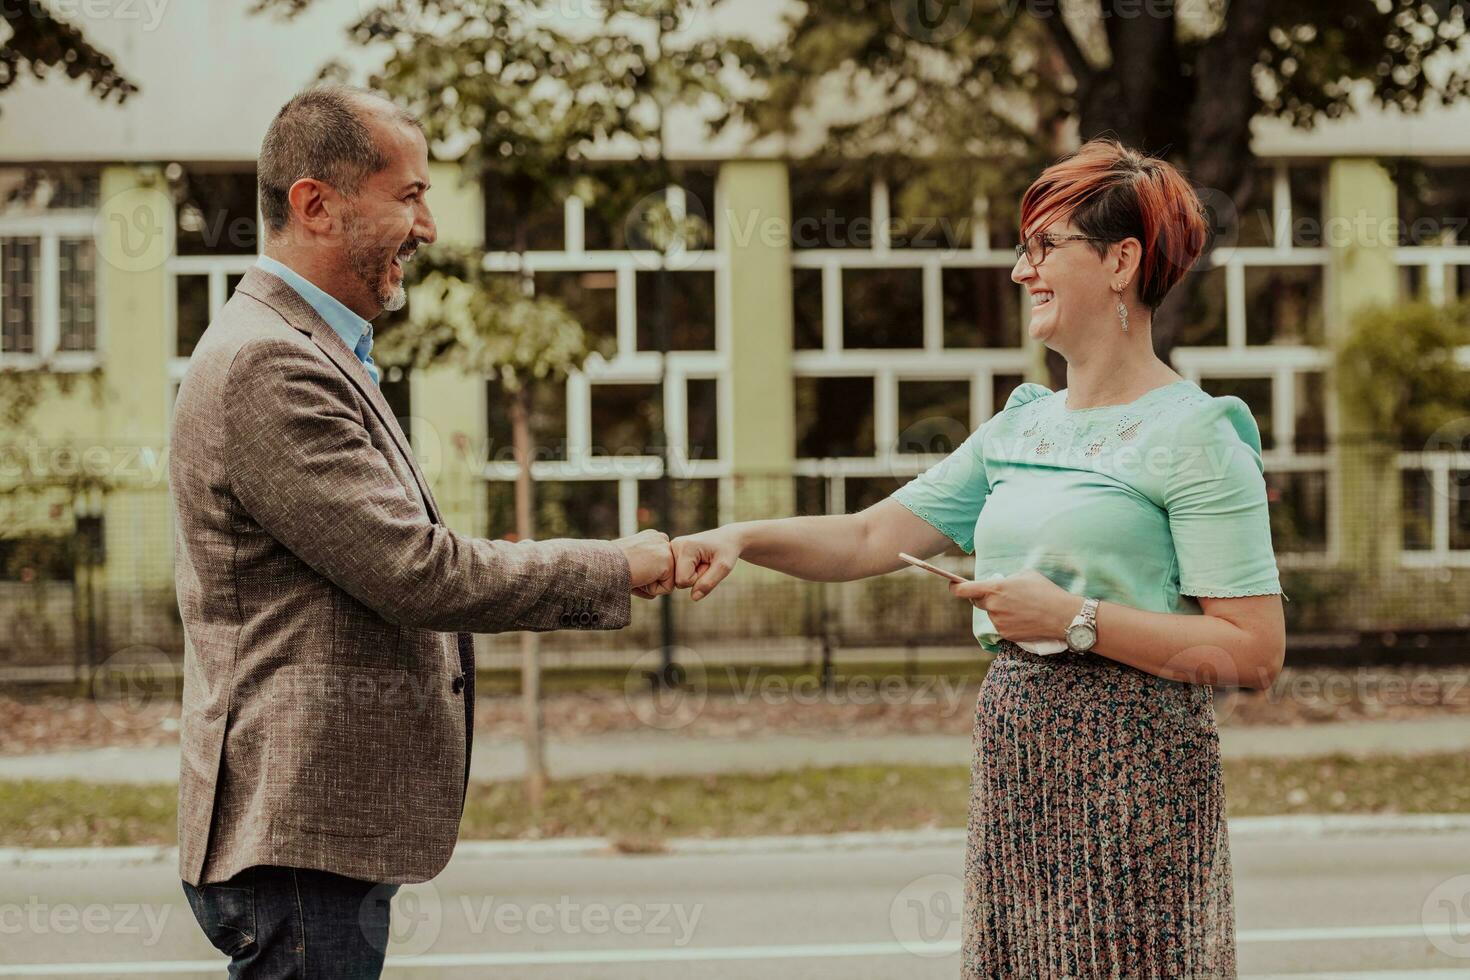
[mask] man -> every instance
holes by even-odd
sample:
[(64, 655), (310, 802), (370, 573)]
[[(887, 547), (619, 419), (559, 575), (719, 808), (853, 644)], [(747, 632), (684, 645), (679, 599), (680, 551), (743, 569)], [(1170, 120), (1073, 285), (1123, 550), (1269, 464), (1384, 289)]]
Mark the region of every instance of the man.
[(322, 87), (294, 96), (277, 115), (264, 139), (258, 169), (265, 251), (199, 342), (176, 402), (170, 466), (176, 521), (176, 586), (186, 635), (179, 812), (180, 872), (191, 907), (212, 943), (231, 957), (234, 977), (373, 977), (381, 971), (388, 934), (388, 901), (399, 884), (427, 880), (443, 869), (454, 847), (467, 784), (472, 729), (474, 664), (469, 632), (622, 628), (630, 618), (630, 592), (649, 598), (672, 589), (671, 551), (666, 535), (651, 531), (614, 542), (555, 540), (515, 543), (468, 538), (450, 530), (379, 387), (369, 320), (404, 303), (403, 266), (436, 232), (424, 195), (430, 185), (426, 141), (414, 119), (377, 95), (343, 87)]

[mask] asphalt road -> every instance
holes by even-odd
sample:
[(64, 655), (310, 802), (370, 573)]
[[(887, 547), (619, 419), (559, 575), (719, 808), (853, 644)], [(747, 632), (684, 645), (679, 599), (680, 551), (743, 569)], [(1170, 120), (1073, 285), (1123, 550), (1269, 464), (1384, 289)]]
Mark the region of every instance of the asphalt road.
[[(512, 977), (533, 980), (707, 980), (757, 977), (766, 980), (955, 978), (958, 974), (961, 851), (954, 846), (789, 853), (760, 852), (670, 856), (457, 858), (436, 882), (404, 888), (396, 900), (390, 977)], [(1378, 836), (1241, 840), (1233, 844), (1241, 975), (1425, 979), (1470, 977), (1470, 833), (1427, 833)], [(223, 976), (223, 963), (198, 932), (169, 864), (124, 868), (11, 868), (0, 870), (0, 976)]]

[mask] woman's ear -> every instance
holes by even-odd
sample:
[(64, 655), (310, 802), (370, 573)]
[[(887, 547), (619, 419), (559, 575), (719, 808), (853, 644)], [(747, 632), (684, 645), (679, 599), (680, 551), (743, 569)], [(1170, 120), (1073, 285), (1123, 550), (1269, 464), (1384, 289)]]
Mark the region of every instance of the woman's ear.
[(1128, 237), (1118, 242), (1112, 273), (1129, 282), (1135, 280), (1141, 263), (1142, 251), (1142, 243), (1135, 237)]

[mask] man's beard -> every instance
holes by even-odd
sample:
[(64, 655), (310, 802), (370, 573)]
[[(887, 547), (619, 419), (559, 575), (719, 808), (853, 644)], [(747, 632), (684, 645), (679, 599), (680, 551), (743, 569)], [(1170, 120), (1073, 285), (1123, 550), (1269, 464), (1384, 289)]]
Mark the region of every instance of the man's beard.
[(384, 311), (392, 312), (401, 310), (407, 302), (406, 290), (402, 282), (395, 285), (390, 282), (391, 263), (403, 245), (387, 245), (376, 241), (365, 231), (356, 211), (351, 209), (344, 217), (344, 229), (348, 266)]

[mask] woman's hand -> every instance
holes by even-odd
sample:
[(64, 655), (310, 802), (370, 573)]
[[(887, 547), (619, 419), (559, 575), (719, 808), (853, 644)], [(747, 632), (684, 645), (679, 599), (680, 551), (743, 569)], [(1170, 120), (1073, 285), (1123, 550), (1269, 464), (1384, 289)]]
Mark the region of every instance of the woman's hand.
[(732, 528), (726, 527), (675, 538), (671, 544), (675, 560), (674, 585), (678, 588), (691, 588), (692, 601), (698, 601), (708, 594), (725, 578), (738, 562), (744, 545), (739, 534)]
[(949, 584), (952, 595), (969, 600), (974, 607), (985, 609), (1000, 636), (1012, 640), (1065, 639), (1066, 628), (1081, 610), (1084, 598), (1068, 592), (1034, 569), (1027, 569), (1000, 579)]

